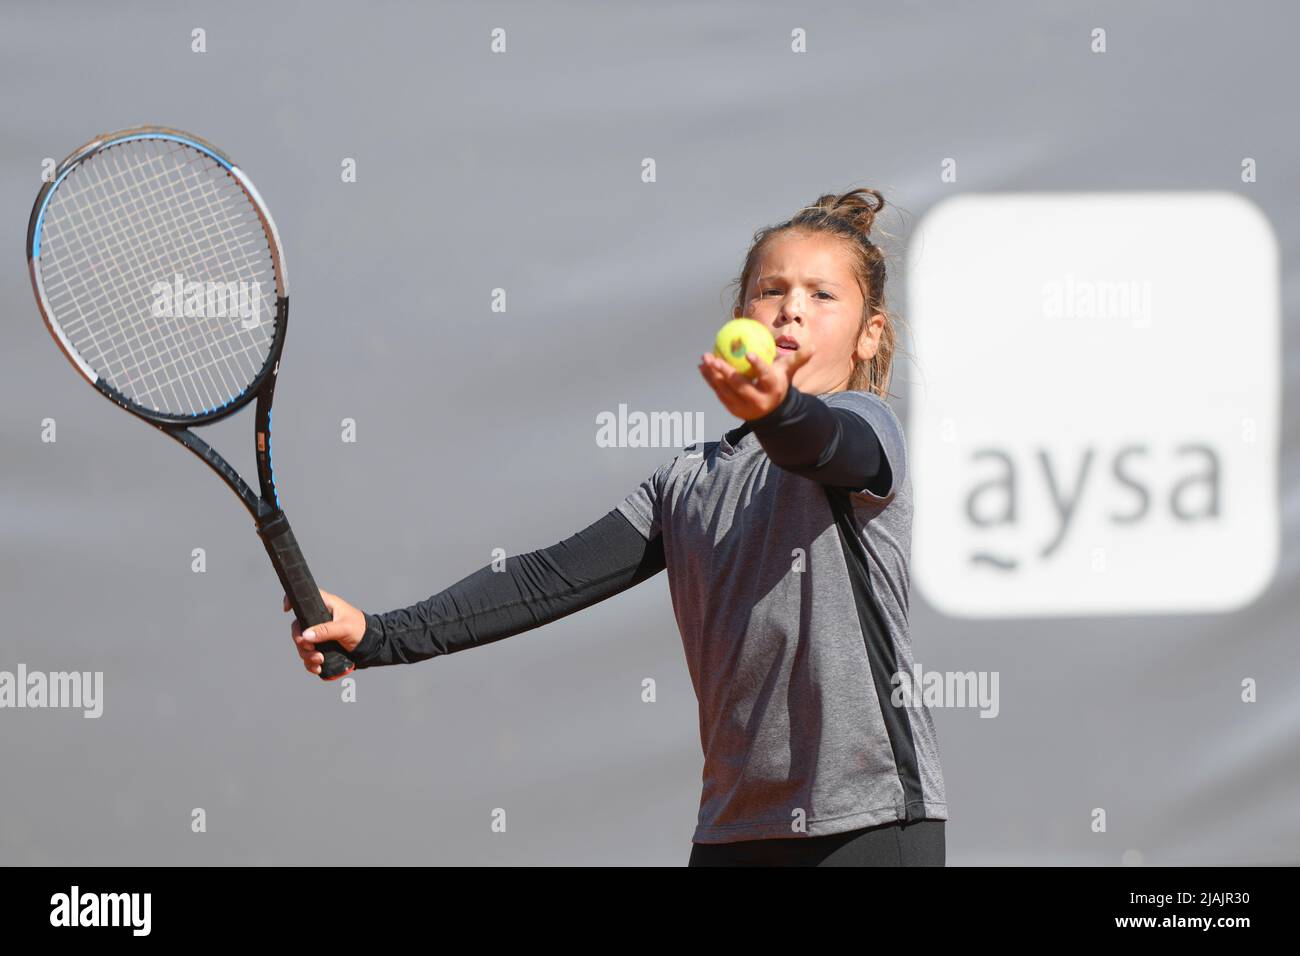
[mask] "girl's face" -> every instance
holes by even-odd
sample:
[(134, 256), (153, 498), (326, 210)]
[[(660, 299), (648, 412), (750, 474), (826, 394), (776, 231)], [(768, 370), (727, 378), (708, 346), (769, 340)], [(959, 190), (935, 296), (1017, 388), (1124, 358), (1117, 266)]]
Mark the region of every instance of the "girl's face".
[(776, 364), (791, 361), (796, 351), (783, 345), (812, 351), (813, 357), (795, 373), (791, 383), (807, 394), (815, 395), (845, 390), (856, 360), (868, 360), (876, 353), (885, 318), (882, 314), (873, 315), (860, 335), (858, 331), (865, 303), (842, 240), (822, 234), (788, 231), (767, 242), (746, 290), (746, 310), (735, 309), (734, 317), (750, 317), (766, 325), (777, 340)]

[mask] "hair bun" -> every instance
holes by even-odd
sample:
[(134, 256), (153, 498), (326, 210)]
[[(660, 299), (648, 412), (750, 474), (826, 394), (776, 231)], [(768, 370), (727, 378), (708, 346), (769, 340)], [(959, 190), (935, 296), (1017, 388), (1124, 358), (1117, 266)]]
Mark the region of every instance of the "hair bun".
[(860, 188), (841, 194), (824, 194), (810, 207), (831, 216), (847, 221), (864, 236), (869, 235), (877, 215), (886, 205), (884, 197), (878, 190), (867, 188)]

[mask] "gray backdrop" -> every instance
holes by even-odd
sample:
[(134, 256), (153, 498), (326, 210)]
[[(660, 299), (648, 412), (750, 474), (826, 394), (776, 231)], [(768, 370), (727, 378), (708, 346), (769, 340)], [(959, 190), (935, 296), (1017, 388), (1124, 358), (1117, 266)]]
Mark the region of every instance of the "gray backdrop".
[[(1282, 252), (1281, 552), (1275, 580), (1254, 603), (1232, 614), (972, 620), (944, 616), (913, 586), (913, 642), (926, 669), (999, 671), (1001, 714), (989, 721), (970, 708), (934, 711), (950, 804), (950, 864), (1300, 863), (1300, 666), (1294, 643), (1300, 532), (1297, 327), (1300, 139), (1294, 129), (1296, 13), (1277, 3), (844, 3), (8, 4), (0, 15), (1, 209), (8, 228), (0, 436), (4, 467), (1, 669), (104, 671), (104, 716), (90, 720), (71, 710), (0, 710), (0, 861), (9, 864), (684, 864), (699, 797), (701, 757), (694, 700), (663, 576), (583, 613), (469, 654), (360, 675), (355, 705), (300, 669), (273, 574), (245, 512), (220, 482), (183, 450), (95, 395), (58, 354), (33, 304), (21, 244), (44, 157), (58, 159), (97, 132), (152, 122), (207, 136), (247, 170), (271, 207), (284, 240), (294, 310), (276, 413), (280, 490), (321, 585), (372, 611), (413, 603), (506, 552), (545, 547), (606, 513), (673, 449), (598, 447), (596, 415), (628, 408), (702, 412), (709, 439), (735, 423), (699, 378), (695, 361), (730, 308), (726, 292), (755, 228), (783, 218), (824, 191), (874, 185), (908, 214), (889, 221), (899, 257), (918, 218), (958, 191), (1238, 189), (1242, 155), (1261, 163), (1248, 195), (1269, 217)], [(214, 443), (251, 474), (251, 415), (215, 427)], [(907, 361), (895, 367), (894, 406), (910, 430)], [(896, 267), (887, 294), (907, 318), (906, 288)], [(1259, 678), (1259, 702), (1239, 702), (1243, 678)], [(940, 181), (943, 158), (960, 159), (960, 182)], [(1088, 50), (1095, 26), (1110, 35), (1104, 58)], [(357, 183), (340, 182), (343, 157), (357, 160)], [(190, 52), (193, 28), (206, 29), (207, 53)], [(190, 832), (193, 808), (207, 811), (207, 833)], [(507, 53), (491, 53), (491, 30), (506, 30)], [(807, 30), (808, 53), (790, 52), (795, 28)], [(641, 182), (642, 158), (656, 159), (657, 181)], [(657, 702), (641, 702), (642, 679), (657, 681)], [(191, 550), (206, 550), (207, 572), (191, 572)], [(1106, 833), (1089, 827), (1095, 807), (1107, 808)], [(490, 310), (494, 288), (507, 290), (507, 312)], [(340, 440), (342, 419), (356, 420), (356, 443)], [(493, 809), (507, 811), (507, 832), (491, 832)], [(40, 440), (45, 418), (57, 421), (57, 442)]]

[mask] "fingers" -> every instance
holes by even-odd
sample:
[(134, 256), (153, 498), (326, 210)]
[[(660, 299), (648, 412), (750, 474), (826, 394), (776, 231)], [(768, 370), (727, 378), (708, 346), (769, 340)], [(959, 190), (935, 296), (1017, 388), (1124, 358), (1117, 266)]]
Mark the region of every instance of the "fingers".
[(729, 411), (747, 420), (759, 417), (783, 397), (788, 383), (779, 366), (768, 362), (755, 353), (748, 353), (748, 358), (755, 374), (753, 378), (748, 377), (713, 355), (702, 356), (701, 371), (706, 380)]
[(703, 362), (701, 368), (707, 382), (717, 391), (728, 388), (743, 396), (746, 390), (754, 388), (751, 380), (727, 363), (710, 354), (705, 354), (702, 358)]
[(730, 411), (735, 413), (735, 398), (733, 392), (725, 382), (720, 372), (706, 362), (702, 362), (699, 368), (702, 376), (707, 384), (714, 392), (719, 401)]
[(316, 642), (335, 640), (342, 636), (344, 632), (342, 627), (336, 622), (331, 621), (313, 625), (301, 633), (301, 640), (314, 646)]
[(802, 347), (786, 359), (783, 355), (780, 361), (769, 362), (760, 356), (751, 354), (747, 357), (758, 373), (754, 382), (760, 392), (775, 394), (779, 392), (784, 398), (784, 390), (791, 382), (796, 372), (810, 361), (813, 355), (811, 347)]
[(774, 373), (773, 366), (756, 353), (748, 353), (747, 358), (751, 365), (757, 373), (755, 377), (756, 381), (761, 384), (766, 384), (766, 380), (771, 379)]
[[(313, 626), (304, 633), (296, 617), (291, 623), (291, 635), (305, 670), (314, 675), (321, 675), (324, 659), (324, 654), (316, 649), (315, 642), (331, 639), (331, 629), (337, 629), (339, 625), (328, 622)], [(336, 610), (339, 600), (336, 596), (322, 590), (321, 596), (332, 615), (336, 615)], [(287, 612), (293, 610), (289, 596), (285, 593), (283, 601), (283, 609)]]
[[(334, 615), (336, 611), (336, 606), (340, 600), (337, 596), (325, 591), (321, 588), (320, 592), (322, 599), (327, 609)], [(293, 610), (289, 596), (286, 593), (283, 597), (283, 610), (286, 612)]]
[(300, 657), (304, 663), (305, 668), (312, 673), (319, 674), (325, 658), (322, 653), (316, 650), (313, 642), (303, 636), (300, 626), (296, 620), (291, 624), (291, 634)]

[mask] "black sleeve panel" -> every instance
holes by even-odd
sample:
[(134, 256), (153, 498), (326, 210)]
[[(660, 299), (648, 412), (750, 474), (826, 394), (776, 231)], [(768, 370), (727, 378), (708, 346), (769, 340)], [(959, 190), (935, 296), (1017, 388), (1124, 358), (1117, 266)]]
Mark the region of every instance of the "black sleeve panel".
[(362, 641), (351, 655), (359, 668), (410, 663), (483, 645), (547, 624), (613, 596), (653, 576), (665, 568), (662, 536), (647, 540), (616, 508), (583, 530), (550, 547), (507, 558), (502, 571), (494, 571), (489, 564), (441, 592), (413, 606), (380, 614), (365, 614), (367, 627)]
[(875, 431), (862, 416), (847, 408), (830, 406), (816, 397), (801, 392), (791, 385), (782, 404), (766, 416), (749, 423), (772, 462), (782, 468), (825, 485), (857, 491), (865, 489), (880, 495), (888, 494), (892, 479), (890, 466)]

